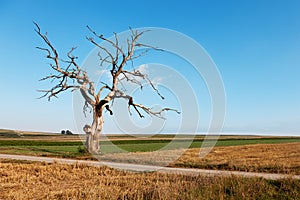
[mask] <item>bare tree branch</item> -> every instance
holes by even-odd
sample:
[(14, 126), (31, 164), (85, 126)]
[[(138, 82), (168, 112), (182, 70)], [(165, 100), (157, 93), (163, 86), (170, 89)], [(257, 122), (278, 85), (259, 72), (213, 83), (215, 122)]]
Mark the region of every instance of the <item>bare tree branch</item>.
[(125, 56), (125, 54), (122, 49), (119, 45), (118, 41), (118, 37), (116, 33), (114, 33), (115, 41), (115, 42), (112, 41), (104, 37), (103, 34), (99, 35), (87, 25), (88, 30), (90, 30), (94, 35), (100, 39), (109, 43), (116, 49), (116, 53), (115, 55), (116, 63), (119, 56), (119, 52), (121, 53), (124, 58)]
[(108, 55), (111, 59), (112, 60), (108, 63), (113, 64), (114, 64), (114, 59), (115, 59), (113, 55), (105, 48), (97, 43), (94, 39), (90, 37), (89, 39), (87, 36), (87, 40), (88, 40), (93, 44), (101, 49), (107, 53), (105, 54), (109, 54)]
[(86, 100), (83, 107), (83, 112), (85, 117), (87, 117), (86, 113), (88, 110), (90, 114), (92, 112), (92, 108), (88, 103)]
[[(140, 118), (144, 118), (143, 113), (159, 118), (164, 119), (163, 112), (172, 111), (181, 114), (175, 109), (166, 107), (159, 110), (155, 110), (142, 104), (135, 103), (132, 96), (126, 94), (126, 88), (122, 82), (126, 81), (138, 85), (142, 89), (145, 82), (150, 85), (157, 95), (164, 99), (158, 89), (150, 78), (140, 70), (134, 69), (133, 64), (134, 60), (144, 55), (151, 50), (160, 50), (162, 49), (138, 42), (139, 38), (147, 31), (140, 31), (130, 28), (131, 36), (125, 42), (125, 47), (121, 46), (118, 36), (115, 32), (113, 39), (109, 39), (103, 36), (103, 34), (98, 34), (87, 25), (88, 30), (97, 38), (86, 37), (89, 42), (96, 46), (100, 50), (98, 54), (100, 61), (100, 65), (107, 64), (110, 66), (110, 73), (112, 81), (110, 84), (101, 82), (102, 86), (96, 91), (97, 85), (90, 79), (87, 73), (77, 63), (77, 57), (72, 54), (77, 47), (72, 48), (66, 54), (66, 59), (61, 58), (57, 51), (48, 38), (48, 34), (43, 34), (38, 24), (34, 22), (35, 26), (35, 31), (44, 42), (47, 47), (38, 47), (36, 48), (46, 53), (46, 58), (51, 61), (50, 66), (55, 73), (51, 74), (40, 79), (42, 81), (49, 80), (55, 83), (53, 87), (47, 90), (38, 90), (44, 93), (40, 98), (47, 97), (49, 101), (52, 97), (56, 97), (61, 93), (68, 90), (72, 91), (79, 90), (84, 100), (83, 112), (86, 117), (86, 111), (93, 112), (93, 121), (91, 125), (86, 125), (83, 130), (86, 132), (87, 136), (86, 142), (89, 152), (99, 152), (99, 139), (103, 124), (103, 111), (108, 112), (113, 115), (111, 108), (115, 99), (122, 98), (128, 101), (128, 111), (131, 115), (131, 108), (132, 106)], [(133, 71), (126, 70), (127, 62), (131, 62)], [(107, 90), (106, 96), (102, 95), (104, 90)]]
[(124, 94), (123, 92), (117, 90), (116, 95), (114, 98), (120, 98), (127, 99), (128, 101), (128, 110), (130, 115), (132, 115), (131, 111), (130, 110), (130, 106), (134, 106), (133, 107), (138, 114), (140, 118), (144, 118), (144, 115), (137, 109), (139, 108), (141, 109), (148, 114), (148, 115), (157, 117), (162, 119), (166, 119), (161, 115), (166, 111), (173, 111), (177, 113), (178, 114), (182, 113), (181, 112), (175, 109), (170, 108), (166, 107), (167, 108), (162, 108), (162, 109), (158, 111), (154, 111), (153, 108), (147, 107), (141, 104), (138, 104), (134, 103), (133, 98), (132, 96)]
[[(104, 62), (111, 64), (112, 66), (111, 70), (112, 80), (113, 78), (112, 86), (112, 90), (118, 89), (117, 88), (118, 78), (120, 74), (123, 74), (123, 68), (127, 62), (127, 61), (135, 59), (141, 56), (149, 51), (147, 49), (140, 54), (136, 56), (134, 56), (135, 47), (142, 47), (153, 48), (149, 45), (144, 45), (140, 43), (137, 43), (138, 39), (148, 30), (139, 32), (138, 31), (134, 31), (130, 28), (132, 34), (131, 37), (131, 41), (129, 38), (127, 41), (127, 52), (126, 54), (123, 50), (121, 46), (120, 48), (118, 37), (116, 33), (114, 33), (115, 41), (113, 41), (104, 37), (103, 34), (98, 34), (88, 26), (87, 25), (88, 30), (92, 32), (92, 34), (98, 38), (102, 41), (104, 41), (111, 45), (115, 50), (115, 55), (114, 55), (106, 48), (98, 43), (92, 38), (87, 38), (91, 43), (98, 47), (102, 50), (107, 54), (105, 58), (103, 59), (100, 53), (98, 54), (100, 58), (101, 62), (101, 66)], [(128, 81), (130, 80), (133, 82), (138, 83), (138, 82), (132, 79), (128, 79)], [(121, 53), (122, 60), (119, 63), (119, 59)], [(154, 46), (153, 49), (155, 49)], [(107, 59), (110, 58), (110, 60)]]
[(140, 85), (141, 89), (142, 89), (143, 86), (142, 85), (140, 81), (138, 81), (134, 78), (131, 79), (126, 76), (126, 74), (128, 74), (134, 77), (138, 77), (144, 79), (152, 88), (162, 100), (163, 99), (165, 98), (160, 94), (159, 90), (155, 87), (154, 83), (148, 78), (148, 75), (142, 73), (138, 70), (135, 70), (131, 72), (129, 71), (123, 70), (122, 72), (124, 75), (124, 79), (125, 77), (127, 81)]
[(152, 109), (154, 108), (150, 108), (143, 106), (145, 105), (139, 104), (133, 104), (134, 107), (137, 111), (137, 107), (141, 108), (144, 111), (149, 115), (151, 116), (152, 115), (165, 120), (166, 118), (165, 119), (162, 115), (163, 112), (168, 111), (173, 111), (177, 113), (177, 114), (181, 114), (180, 113), (178, 110), (170, 108), (162, 108), (162, 109), (158, 111), (153, 111)]
[[(76, 62), (77, 57), (73, 56), (72, 53), (77, 47), (70, 48), (72, 49), (67, 53), (68, 60), (64, 60), (60, 58), (58, 53), (48, 38), (47, 34), (43, 34), (38, 24), (33, 22), (36, 27), (35, 31), (43, 40), (46, 44), (48, 48), (40, 47), (36, 48), (47, 52), (47, 58), (53, 61), (54, 64), (50, 64), (51, 68), (59, 73), (56, 75), (50, 75), (40, 79), (42, 81), (50, 79), (52, 83), (56, 79), (58, 83), (55, 86), (48, 90), (39, 90), (45, 93), (41, 97), (48, 97), (48, 101), (53, 97), (57, 97), (58, 94), (67, 90), (71, 89), (71, 91), (75, 91), (75, 90), (79, 89), (86, 101), (91, 105), (96, 104), (89, 95), (95, 97), (94, 83), (89, 80), (87, 73), (82, 70)], [(66, 68), (62, 68), (60, 62), (67, 64)]]

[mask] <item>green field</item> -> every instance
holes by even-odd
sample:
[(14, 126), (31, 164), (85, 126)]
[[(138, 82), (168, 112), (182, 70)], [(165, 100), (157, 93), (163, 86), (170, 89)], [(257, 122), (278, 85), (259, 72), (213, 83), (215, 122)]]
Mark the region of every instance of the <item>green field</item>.
[[(0, 139), (0, 153), (6, 153), (27, 154), (47, 156), (72, 157), (82, 156), (78, 149), (83, 148), (83, 144), (79, 139), (76, 141), (62, 141), (59, 139), (55, 139), (55, 141), (45, 140), (49, 135), (38, 134), (36, 135), (24, 136), (23, 138), (15, 139), (15, 137), (1, 137), (7, 139)], [(124, 151), (131, 152), (144, 152), (155, 151), (164, 148), (168, 150), (183, 148), (200, 148), (203, 144), (203, 139), (183, 139), (171, 140), (172, 136), (165, 136), (164, 139), (152, 137), (148, 139), (132, 139), (127, 140), (122, 137), (119, 138), (115, 136), (112, 141), (101, 141), (101, 147), (102, 153), (116, 153)], [(300, 138), (292, 137), (260, 137), (260, 138), (248, 136), (244, 138), (228, 138), (224, 137), (216, 141), (215, 146), (231, 146), (255, 144), (270, 144), (283, 143), (300, 142)], [(214, 142), (207, 140), (205, 144), (210, 146), (209, 142)], [(57, 135), (55, 136), (58, 138), (61, 136)]]

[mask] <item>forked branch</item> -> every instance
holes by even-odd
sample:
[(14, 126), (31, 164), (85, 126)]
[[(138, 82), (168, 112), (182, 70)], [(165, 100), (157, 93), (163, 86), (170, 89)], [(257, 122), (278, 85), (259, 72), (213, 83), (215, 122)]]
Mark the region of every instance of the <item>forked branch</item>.
[[(48, 101), (53, 97), (57, 97), (58, 94), (67, 90), (71, 89), (71, 91), (75, 91), (75, 90), (79, 89), (88, 104), (92, 105), (96, 103), (92, 100), (91, 96), (93, 97), (97, 96), (95, 94), (94, 83), (90, 81), (90, 80), (86, 72), (82, 70), (79, 66), (76, 61), (77, 57), (73, 56), (72, 53), (77, 47), (70, 48), (72, 49), (67, 53), (67, 60), (61, 59), (57, 51), (48, 38), (48, 34), (43, 34), (38, 24), (34, 22), (32, 22), (36, 25), (35, 32), (42, 38), (46, 45), (46, 47), (36, 47), (36, 48), (46, 52), (48, 54), (45, 56), (53, 62), (50, 64), (51, 68), (58, 74), (52, 74), (41, 79), (40, 80), (42, 81), (51, 79), (51, 82), (57, 81), (57, 84), (53, 87), (47, 90), (38, 90), (44, 93), (40, 98), (44, 97), (48, 97)], [(65, 64), (65, 67), (62, 67), (61, 64)]]
[(154, 116), (162, 119), (166, 119), (161, 115), (165, 112), (170, 111), (176, 112), (178, 114), (182, 113), (181, 112), (175, 109), (166, 107), (161, 109), (157, 111), (153, 110), (153, 108), (144, 106), (145, 105), (141, 104), (134, 103), (133, 98), (132, 96), (124, 94), (123, 92), (119, 91), (117, 93), (118, 95), (114, 97), (116, 98), (120, 98), (127, 99), (128, 101), (128, 111), (131, 116), (132, 114), (130, 110), (131, 105), (132, 106), (138, 114), (140, 118), (144, 118), (144, 115), (140, 112), (139, 108), (140, 109), (145, 112), (150, 116)]
[[(52, 82), (56, 82), (55, 86), (47, 90), (39, 90), (45, 94), (41, 97), (48, 97), (48, 100), (67, 90), (79, 90), (85, 100), (84, 111), (87, 111), (88, 108), (92, 109), (100, 116), (103, 110), (107, 110), (112, 116), (113, 113), (109, 106), (109, 102), (113, 102), (115, 98), (123, 98), (128, 100), (128, 110), (131, 115), (130, 107), (133, 107), (141, 119), (145, 116), (141, 113), (144, 112), (151, 116), (155, 116), (164, 119), (162, 113), (169, 111), (173, 111), (179, 114), (181, 113), (175, 109), (169, 108), (163, 108), (157, 111), (153, 110), (153, 108), (147, 107), (142, 104), (135, 103), (130, 95), (125, 94), (126, 90), (123, 83), (124, 81), (139, 85), (142, 90), (144, 83), (151, 85), (150, 86), (161, 99), (164, 99), (156, 86), (150, 79), (147, 74), (138, 69), (134, 69), (131, 71), (124, 69), (129, 60), (133, 64), (133, 60), (142, 56), (152, 49), (157, 50), (162, 50), (151, 45), (143, 44), (138, 42), (139, 38), (147, 31), (138, 31), (130, 28), (131, 35), (126, 41), (125, 47), (120, 45), (121, 43), (116, 32), (113, 39), (109, 39), (103, 36), (103, 34), (98, 34), (88, 26), (87, 27), (90, 32), (101, 42), (99, 43), (92, 37), (87, 37), (88, 41), (100, 49), (98, 54), (101, 62), (101, 65), (105, 63), (110, 65), (111, 84), (100, 82), (104, 85), (97, 91), (95, 91), (95, 86), (87, 74), (77, 63), (77, 57), (72, 54), (76, 47), (72, 47), (66, 55), (67, 59), (60, 58), (57, 51), (48, 38), (48, 34), (43, 34), (38, 24), (34, 22), (36, 27), (35, 31), (42, 39), (45, 43), (47, 47), (36, 47), (40, 50), (46, 52), (46, 57), (52, 61), (50, 65), (55, 72), (55, 74), (51, 74), (41, 79), (42, 81), (49, 80)], [(105, 89), (108, 90), (108, 94), (102, 98), (101, 95)], [(134, 54), (138, 49), (141, 50), (139, 54)], [(124, 87), (123, 91), (118, 88), (120, 85)], [(110, 45), (109, 49), (104, 43)]]

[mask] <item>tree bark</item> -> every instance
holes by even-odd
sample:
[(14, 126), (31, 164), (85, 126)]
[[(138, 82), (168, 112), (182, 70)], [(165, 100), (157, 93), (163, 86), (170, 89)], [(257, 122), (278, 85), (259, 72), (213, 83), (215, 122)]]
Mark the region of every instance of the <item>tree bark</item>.
[[(86, 139), (86, 147), (89, 152), (93, 154), (96, 154), (101, 153), (100, 144), (99, 145), (100, 140), (100, 136), (102, 131), (103, 123), (103, 117), (101, 113), (100, 117), (95, 111), (94, 114), (92, 126), (90, 126), (86, 125), (84, 129), (85, 132), (87, 136)], [(89, 128), (86, 128), (87, 127)]]

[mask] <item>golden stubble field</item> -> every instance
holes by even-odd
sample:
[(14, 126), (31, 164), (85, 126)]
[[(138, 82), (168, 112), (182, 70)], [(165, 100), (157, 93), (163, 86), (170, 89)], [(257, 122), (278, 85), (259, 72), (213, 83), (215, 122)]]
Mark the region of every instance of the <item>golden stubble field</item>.
[(188, 176), (157, 173), (158, 172), (146, 173), (138, 173), (119, 171), (106, 167), (92, 167), (81, 165), (72, 165), (37, 163), (18, 163), (7, 160), (0, 160), (0, 199), (14, 199), (18, 200), (35, 199), (138, 199), (300, 199), (300, 184), (299, 180), (285, 179), (286, 180), (269, 181), (259, 178), (218, 177)]
[(261, 172), (277, 173), (300, 174), (300, 143), (288, 143), (284, 144), (263, 144), (249, 145), (237, 146), (219, 147), (215, 147), (204, 159), (200, 159), (198, 155), (199, 153), (199, 149), (190, 149), (183, 154), (179, 159), (171, 164), (174, 166), (187, 166), (201, 168), (223, 169), (230, 170)]
[[(176, 150), (170, 150), (155, 152), (129, 153), (122, 153), (118, 154), (104, 155), (102, 159), (110, 161), (136, 163), (143, 164), (166, 165), (174, 167), (205, 168), (203, 169), (216, 169), (242, 171), (261, 172), (275, 173), (300, 174), (300, 145), (299, 141), (294, 143), (274, 144), (260, 144), (236, 146), (218, 147), (214, 147), (210, 153), (206, 157), (202, 158), (199, 157), (199, 148), (195, 148), (186, 150), (182, 149)], [(179, 155), (182, 154), (177, 160), (174, 160), (175, 155)]]

